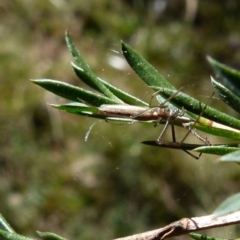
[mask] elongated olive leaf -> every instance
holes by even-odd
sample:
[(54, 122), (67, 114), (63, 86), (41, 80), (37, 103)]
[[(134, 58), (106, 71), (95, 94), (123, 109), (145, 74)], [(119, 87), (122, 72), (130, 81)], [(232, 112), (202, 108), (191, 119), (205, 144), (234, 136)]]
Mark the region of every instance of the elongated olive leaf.
[(64, 238), (56, 234), (49, 232), (43, 232), (37, 231), (37, 234), (44, 240), (66, 240), (66, 238)]
[(178, 92), (178, 94), (174, 96), (177, 90), (173, 90), (165, 88), (153, 87), (155, 90), (159, 91), (159, 95), (160, 94), (166, 98), (169, 98), (169, 101), (180, 108), (183, 108), (188, 111), (197, 115), (201, 114), (203, 116), (213, 121), (238, 129), (240, 129), (240, 120), (237, 119), (206, 105), (206, 104), (201, 102), (194, 98), (188, 95), (181, 92)]
[(123, 124), (142, 123), (152, 124), (156, 122), (157, 121), (144, 121), (134, 120), (133, 118), (127, 117), (109, 117), (106, 115), (104, 115), (100, 114), (98, 108), (88, 106), (80, 103), (77, 103), (73, 102), (75, 103), (63, 104), (64, 105), (51, 104), (49, 105), (59, 110), (62, 110), (68, 112), (72, 114), (80, 115), (95, 118), (102, 119), (110, 123), (116, 124), (120, 123)]
[(194, 129), (195, 128), (199, 130), (207, 133), (213, 135), (217, 136), (222, 137), (233, 139), (240, 140), (240, 131), (237, 129), (224, 129), (210, 126), (206, 126), (198, 123), (194, 125)]
[(0, 212), (0, 227), (4, 229), (2, 230), (5, 230), (9, 232), (14, 233), (15, 231), (10, 225), (7, 221)]
[(240, 72), (221, 63), (208, 56), (207, 59), (209, 63), (210, 63), (217, 75), (221, 78), (223, 85), (232, 91), (238, 96), (240, 96)]
[(123, 42), (121, 42), (122, 47), (122, 51), (127, 61), (132, 68), (137, 74), (146, 84), (150, 86), (154, 86), (163, 87), (171, 89), (175, 89), (175, 87), (168, 82), (158, 71), (141, 56), (130, 47), (130, 46)]
[(235, 151), (237, 152), (233, 152), (228, 154), (221, 157), (220, 160), (226, 162), (233, 162), (240, 163), (240, 151)]
[[(136, 73), (147, 85), (152, 86), (165, 87), (163, 88), (175, 89), (175, 87), (168, 82), (156, 69), (141, 56), (128, 45), (126, 43), (122, 42), (121, 43), (122, 47), (122, 51), (128, 63)], [(159, 102), (160, 103), (165, 102), (165, 98), (159, 95), (156, 95), (156, 97)], [(170, 102), (166, 102), (165, 105), (171, 109), (176, 109)]]
[(236, 212), (240, 210), (240, 193), (238, 193), (230, 197), (225, 200), (214, 210), (213, 214), (214, 218), (226, 215), (231, 213)]
[(225, 239), (212, 237), (208, 236), (195, 233), (189, 233), (189, 234), (193, 239), (198, 240), (228, 240), (230, 239)]
[(82, 89), (83, 88), (76, 87), (67, 83), (55, 80), (45, 79), (39, 79), (35, 80), (32, 80), (32, 82), (61, 97), (77, 102), (82, 101), (94, 106), (99, 106), (103, 104), (116, 104), (119, 102), (116, 102), (116, 101), (101, 95), (93, 93), (93, 92)]
[(16, 233), (8, 232), (9, 231), (0, 230), (0, 238), (7, 240), (34, 240), (34, 239), (26, 237), (22, 235), (20, 235)]
[[(124, 102), (132, 105), (147, 106), (149, 105), (143, 101), (142, 100), (135, 97), (115, 87), (110, 84), (99, 78), (98, 78), (102, 83), (103, 84), (116, 96)], [(82, 78), (82, 72), (83, 72), (81, 68), (79, 68), (76, 64), (72, 63), (72, 66), (74, 70), (78, 77)], [(91, 85), (91, 87), (97, 90), (99, 90), (94, 86), (96, 85)]]
[(94, 107), (90, 107), (85, 105), (84, 107), (84, 105), (80, 103), (77, 103), (73, 102), (75, 103), (70, 103), (61, 105), (51, 104), (49, 105), (59, 110), (61, 110), (74, 114), (97, 118), (104, 119), (107, 117), (105, 116), (100, 115), (98, 109)]
[(105, 95), (113, 100), (117, 103), (122, 104), (123, 102), (112, 93), (99, 79), (93, 72), (86, 62), (84, 61), (79, 52), (76, 48), (72, 41), (72, 40), (67, 32), (66, 32), (65, 36), (65, 40), (68, 47), (72, 54), (72, 55), (76, 61), (79, 65), (80, 69), (82, 69), (81, 76), (81, 80), (91, 87), (96, 89)]
[(239, 147), (230, 147), (227, 145), (223, 145), (221, 146), (202, 146), (194, 149), (194, 151), (200, 152), (203, 153), (218, 155), (222, 156), (222, 155), (230, 153), (236, 151), (240, 149)]
[(238, 96), (228, 89), (221, 84), (216, 81), (215, 79), (211, 78), (211, 82), (213, 86), (219, 95), (222, 100), (228, 105), (232, 108), (239, 113), (240, 113), (240, 98)]

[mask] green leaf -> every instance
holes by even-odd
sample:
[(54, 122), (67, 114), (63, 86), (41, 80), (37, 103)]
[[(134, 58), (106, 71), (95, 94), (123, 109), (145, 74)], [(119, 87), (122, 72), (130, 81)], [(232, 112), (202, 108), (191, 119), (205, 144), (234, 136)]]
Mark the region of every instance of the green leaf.
[(64, 105), (49, 104), (53, 107), (59, 110), (62, 110), (73, 114), (82, 115), (90, 117), (105, 119), (107, 117), (105, 116), (100, 115), (98, 109), (94, 107), (90, 107), (84, 104), (80, 103), (72, 102), (74, 103), (62, 104)]
[[(201, 118), (201, 123), (191, 124), (189, 125), (194, 125), (194, 128), (212, 135), (233, 139), (240, 140), (240, 131), (236, 129), (226, 129), (210, 126), (202, 125), (204, 124), (202, 120), (203, 119), (205, 120), (204, 118)], [(228, 126), (221, 125), (219, 126), (224, 127), (228, 128), (226, 127)], [(206, 123), (208, 121), (206, 118)], [(218, 125), (217, 123), (216, 125)]]
[(68, 47), (72, 54), (72, 55), (76, 61), (79, 65), (79, 67), (82, 71), (82, 80), (91, 87), (93, 87), (102, 93), (106, 96), (110, 98), (115, 101), (115, 103), (123, 104), (123, 102), (112, 93), (99, 79), (93, 72), (89, 66), (83, 59), (73, 43), (71, 38), (67, 32), (66, 32), (65, 36), (65, 40)]
[(206, 104), (201, 102), (194, 98), (188, 95), (181, 92), (178, 92), (178, 94), (174, 96), (177, 90), (173, 90), (165, 88), (153, 87), (156, 90), (165, 98), (169, 98), (169, 101), (173, 104), (179, 107), (180, 109), (183, 108), (187, 111), (194, 114), (198, 115), (200, 114), (208, 119), (209, 119), (233, 128), (240, 129), (240, 120), (237, 119), (206, 105)]
[(152, 86), (165, 87), (163, 88), (175, 89), (175, 87), (168, 82), (158, 71), (141, 56), (130, 47), (130, 46), (123, 42), (121, 42), (122, 47), (122, 51), (127, 61), (132, 68), (137, 74), (147, 85)]
[(236, 212), (240, 210), (240, 193), (238, 193), (228, 198), (224, 201), (217, 207), (213, 213), (214, 217), (214, 218), (226, 215), (231, 213)]
[(222, 100), (228, 105), (232, 108), (239, 113), (240, 113), (240, 98), (234, 94), (234, 93), (212, 78), (211, 77), (211, 82), (213, 86), (219, 95)]
[(203, 153), (218, 155), (219, 155), (223, 156), (222, 155), (226, 154), (239, 150), (239, 147), (232, 147), (226, 144), (227, 145), (217, 146), (202, 146), (194, 149), (194, 151), (200, 152)]
[(218, 76), (222, 79), (223, 83), (224, 87), (225, 86), (232, 91), (238, 96), (240, 96), (240, 72), (221, 63), (208, 56), (207, 59), (215, 71)]
[(155, 124), (156, 120), (152, 120), (147, 121), (141, 120), (136, 120), (133, 118), (125, 116), (120, 117), (116, 117), (105, 115), (100, 113), (98, 108), (90, 107), (86, 105), (81, 103), (77, 103), (73, 102), (74, 103), (62, 104), (64, 105), (51, 104), (49, 105), (59, 110), (62, 110), (68, 112), (72, 114), (80, 115), (95, 118), (102, 119), (110, 123), (111, 121), (113, 124), (117, 124), (119, 123), (123, 124), (142, 123), (151, 124)]
[(215, 238), (213, 237), (207, 236), (195, 233), (189, 233), (189, 234), (193, 239), (198, 240), (230, 240), (228, 239)]
[(233, 162), (240, 163), (240, 151), (235, 151), (237, 152), (230, 153), (221, 157), (220, 160), (226, 162)]
[(9, 232), (4, 230), (0, 230), (0, 238), (2, 238), (6, 240), (34, 240), (34, 239), (26, 237), (22, 235), (20, 235), (16, 233)]
[[(128, 104), (135, 105), (144, 106), (148, 106), (148, 104), (143, 101), (142, 100), (135, 97), (115, 87), (110, 84), (99, 78), (98, 78), (102, 83), (103, 84), (116, 96), (124, 102)], [(78, 77), (82, 79), (83, 80), (85, 79), (84, 75), (84, 71), (76, 65), (73, 63), (72, 62), (72, 66), (74, 70)], [(93, 84), (87, 84), (94, 89), (98, 90), (98, 88)]]
[[(154, 86), (162, 87), (172, 89), (177, 89), (172, 85), (150, 64), (141, 56), (128, 45), (126, 43), (122, 42), (121, 43), (122, 47), (122, 51), (128, 63), (136, 73), (145, 83), (151, 87)], [(159, 95), (155, 96), (160, 103), (161, 103), (165, 101), (166, 99)], [(166, 106), (172, 109), (176, 109), (170, 102), (166, 102), (165, 106)]]
[(15, 231), (14, 230), (6, 220), (3, 216), (4, 215), (0, 214), (0, 226), (5, 230), (9, 232), (14, 233)]
[(37, 231), (37, 233), (42, 239), (47, 240), (66, 240), (66, 238), (64, 238), (56, 234), (49, 232), (43, 232)]
[(55, 80), (47, 79), (35, 79), (37, 80), (32, 80), (32, 82), (61, 97), (71, 100), (75, 102), (80, 102), (80, 100), (94, 106), (99, 106), (103, 104), (115, 104), (119, 103), (111, 99), (101, 95), (93, 93), (93, 92), (82, 89), (83, 88), (76, 87), (67, 83)]

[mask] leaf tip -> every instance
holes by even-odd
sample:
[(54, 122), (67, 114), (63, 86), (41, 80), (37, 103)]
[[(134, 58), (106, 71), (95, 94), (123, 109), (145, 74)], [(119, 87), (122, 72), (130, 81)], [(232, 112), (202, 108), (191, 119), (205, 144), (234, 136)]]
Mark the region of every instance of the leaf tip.
[(216, 61), (209, 55), (207, 55), (206, 58), (207, 60), (211, 65), (215, 63)]
[(31, 82), (35, 84), (40, 85), (41, 79), (30, 79)]

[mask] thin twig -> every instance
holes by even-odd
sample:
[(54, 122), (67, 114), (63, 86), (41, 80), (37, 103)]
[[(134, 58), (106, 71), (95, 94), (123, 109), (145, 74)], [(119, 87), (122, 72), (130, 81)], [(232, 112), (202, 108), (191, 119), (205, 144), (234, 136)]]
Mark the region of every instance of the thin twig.
[(184, 218), (170, 224), (162, 228), (130, 236), (122, 238), (114, 239), (117, 240), (162, 240), (168, 238), (185, 234), (195, 231), (199, 231), (205, 229), (221, 227), (229, 225), (233, 225), (239, 223), (240, 223), (240, 211), (239, 211), (226, 215), (218, 217), (215, 217), (215, 215), (209, 215), (200, 217)]

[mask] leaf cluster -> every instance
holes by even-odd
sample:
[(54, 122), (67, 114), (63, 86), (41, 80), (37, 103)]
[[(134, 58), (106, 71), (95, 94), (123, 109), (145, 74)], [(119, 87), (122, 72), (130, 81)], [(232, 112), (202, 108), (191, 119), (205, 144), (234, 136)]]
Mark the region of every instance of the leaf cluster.
[[(118, 105), (122, 106), (126, 105), (150, 108), (149, 104), (142, 100), (119, 89), (96, 76), (74, 45), (70, 36), (67, 32), (65, 38), (68, 47), (76, 63), (72, 62), (72, 67), (79, 79), (95, 91), (91, 91), (56, 80), (48, 79), (38, 79), (32, 80), (34, 83), (59, 96), (71, 101), (70, 103), (58, 105), (51, 104), (54, 108), (74, 114), (108, 120), (130, 122), (134, 120), (132, 117), (122, 117), (111, 118), (111, 116), (103, 115), (99, 110), (102, 105)], [(155, 94), (160, 106), (164, 103), (164, 106), (173, 111), (184, 109), (184, 115), (198, 122), (192, 124), (192, 127), (210, 134), (227, 138), (240, 140), (240, 120), (226, 114), (214, 108), (208, 106), (204, 103), (178, 90), (171, 84), (150, 64), (141, 56), (125, 43), (121, 42), (122, 51), (125, 58), (130, 66), (143, 81), (151, 88), (155, 90)], [(215, 90), (223, 101), (239, 113), (240, 99), (237, 94), (239, 87), (240, 73), (220, 63), (208, 56), (207, 60), (213, 68), (220, 79), (223, 79), (226, 84), (222, 84), (211, 76), (211, 82)], [(240, 153), (238, 144), (223, 144), (219, 146), (200, 146), (194, 150), (203, 153), (222, 155), (231, 154), (220, 159), (226, 162), (226, 157), (232, 161), (240, 161)], [(154, 121), (140, 121), (146, 123), (151, 123)], [(230, 153), (234, 151), (234, 156)]]

